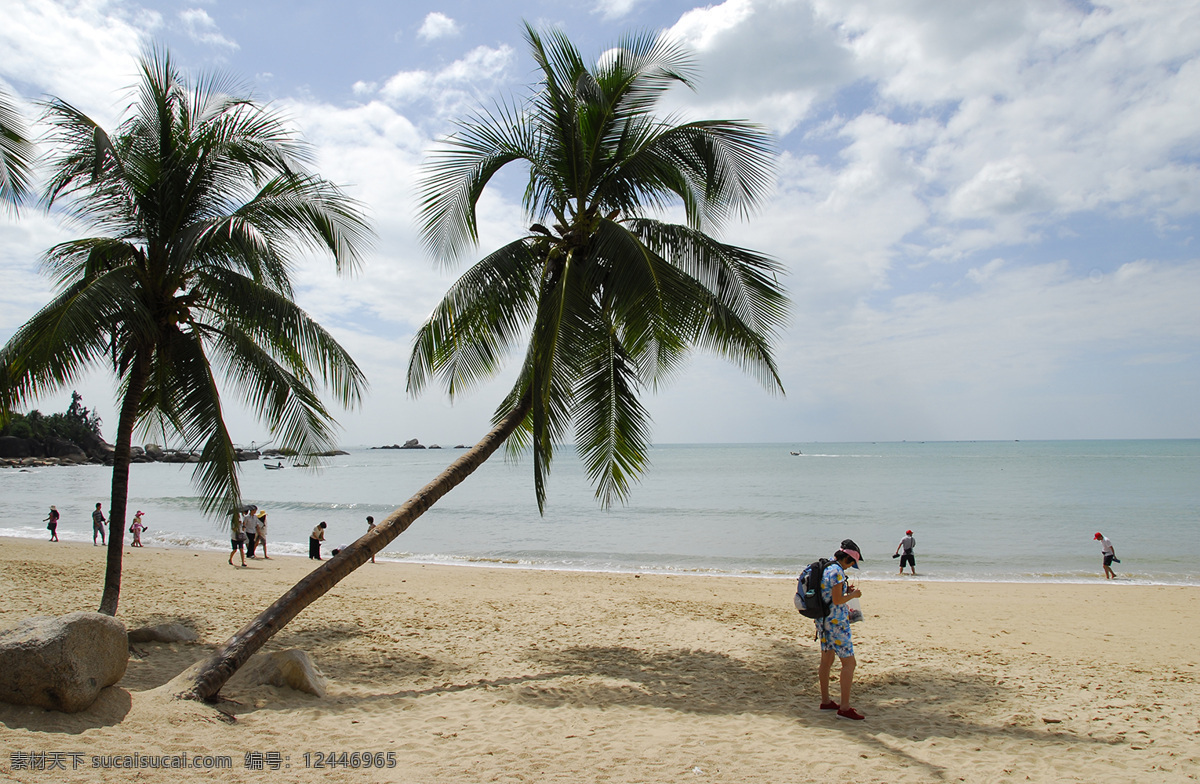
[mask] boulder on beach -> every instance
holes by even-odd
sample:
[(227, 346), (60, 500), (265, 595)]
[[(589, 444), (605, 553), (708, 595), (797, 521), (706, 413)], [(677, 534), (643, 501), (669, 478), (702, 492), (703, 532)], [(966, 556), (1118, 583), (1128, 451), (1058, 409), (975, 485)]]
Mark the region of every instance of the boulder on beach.
[(128, 639), (125, 626), (113, 617), (95, 612), (76, 612), (58, 617), (31, 617), (0, 633), (0, 701), (22, 705), (33, 705), (69, 713), (79, 712), (90, 707), (103, 689), (119, 681), (124, 675), (128, 661)]
[(194, 642), (198, 640), (198, 634), (193, 630), (180, 624), (171, 623), (133, 629), (128, 632), (129, 643), (160, 642), (166, 643), (181, 642)]
[(235, 688), (240, 687), (244, 688), (263, 684), (289, 688), (322, 697), (326, 695), (327, 679), (315, 664), (307, 652), (299, 649), (289, 649), (276, 652), (255, 654), (230, 680), (229, 685)]

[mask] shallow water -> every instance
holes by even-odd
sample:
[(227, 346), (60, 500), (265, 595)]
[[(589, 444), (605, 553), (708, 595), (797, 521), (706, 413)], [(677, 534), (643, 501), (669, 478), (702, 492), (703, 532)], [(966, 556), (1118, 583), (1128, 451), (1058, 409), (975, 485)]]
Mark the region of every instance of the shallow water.
[[(1152, 583), (1200, 585), (1200, 440), (1170, 441), (947, 442), (832, 444), (667, 445), (654, 448), (651, 469), (625, 506), (601, 511), (571, 448), (561, 450), (554, 464), (545, 517), (537, 514), (530, 461), (514, 464), (496, 456), (387, 547), (381, 557), (397, 560), (568, 569), (778, 576), (796, 574), (803, 564), (832, 552), (843, 537), (853, 537), (864, 550), (863, 578), (894, 577), (896, 562), (890, 558), (906, 528), (916, 530), (918, 572), (928, 580), (1093, 581), (1101, 574), (1099, 548), (1092, 535), (1102, 530), (1116, 545), (1123, 580)], [(321, 519), (328, 522), (326, 551), (364, 534), (366, 514), (381, 520), (461, 453), (454, 450), (358, 450), (330, 460), (319, 472), (296, 468), (268, 472), (259, 462), (241, 465), (244, 496), (268, 511), (270, 553), (306, 555), (308, 533)], [(110, 468), (85, 466), (0, 471), (0, 536), (47, 537), (42, 519), (52, 502), (61, 510), (60, 539), (87, 542), (94, 502), (108, 503)], [(148, 545), (223, 550), (229, 546), (224, 522), (204, 518), (190, 480), (191, 466), (144, 464), (131, 467), (130, 512), (144, 510)]]

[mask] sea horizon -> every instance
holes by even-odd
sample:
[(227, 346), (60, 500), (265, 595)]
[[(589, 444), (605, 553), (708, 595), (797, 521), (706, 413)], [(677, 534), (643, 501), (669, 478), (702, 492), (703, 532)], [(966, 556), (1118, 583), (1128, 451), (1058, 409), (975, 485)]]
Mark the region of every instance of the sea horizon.
[[(385, 548), (378, 558), (402, 562), (551, 570), (781, 578), (793, 576), (809, 561), (831, 554), (842, 537), (854, 538), (866, 557), (857, 578), (872, 580), (897, 578), (892, 552), (907, 528), (917, 532), (918, 579), (931, 581), (1086, 583), (1101, 579), (1099, 548), (1091, 539), (1096, 530), (1111, 536), (1117, 548), (1123, 583), (1200, 586), (1200, 489), (1200, 439), (1004, 440), (805, 442), (654, 445), (650, 468), (624, 505), (601, 510), (572, 447), (559, 451), (549, 481), (546, 515), (537, 515), (529, 460), (513, 462), (495, 456)], [(308, 533), (322, 519), (329, 523), (325, 553), (364, 534), (366, 514), (381, 521), (463, 451), (453, 448), (396, 450), (351, 446), (320, 469), (265, 470), (259, 461), (244, 462), (240, 473), (245, 500), (268, 510), (269, 553), (306, 555)], [(89, 541), (91, 508), (99, 500), (107, 511), (111, 469), (100, 466), (0, 470), (0, 535), (35, 539), (46, 535), (40, 520), (53, 500), (63, 512), (60, 539)], [(146, 511), (146, 545), (229, 553), (223, 523), (203, 516), (187, 464), (148, 463), (131, 466), (130, 511)]]

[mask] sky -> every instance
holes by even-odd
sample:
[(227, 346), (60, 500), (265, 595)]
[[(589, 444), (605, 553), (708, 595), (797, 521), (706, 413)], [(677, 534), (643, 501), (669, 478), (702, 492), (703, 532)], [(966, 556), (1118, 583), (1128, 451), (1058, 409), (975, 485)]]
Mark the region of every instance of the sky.
[[(498, 101), (527, 96), (537, 77), (522, 36), (522, 22), (561, 29), (593, 60), (629, 32), (664, 31), (693, 49), (700, 73), (696, 91), (672, 91), (663, 107), (689, 119), (740, 118), (763, 124), (778, 138), (774, 192), (756, 215), (723, 228), (722, 238), (769, 254), (782, 264), (793, 311), (775, 346), (785, 395), (772, 394), (726, 361), (698, 353), (670, 385), (646, 396), (656, 443), (683, 443), (1200, 437), (1200, 190), (1200, 0), (941, 2), (937, 0), (729, 0), (711, 5), (651, 0), (542, 0), (478, 2), (7, 0), (0, 32), (0, 83), (35, 121), (38, 100), (57, 95), (113, 129), (127, 105), (137, 58), (147, 45), (165, 46), (189, 75), (215, 71), (241, 78), (248, 93), (278, 109), (316, 150), (314, 169), (365, 204), (379, 238), (356, 276), (337, 277), (328, 258), (304, 257), (296, 270), (297, 301), (350, 350), (371, 384), (361, 407), (336, 411), (345, 445), (474, 443), (517, 372), (515, 360), (493, 381), (449, 402), (434, 385), (414, 399), (404, 389), (412, 334), (462, 269), (445, 269), (423, 251), (415, 225), (414, 188), (425, 153), (461, 119)], [(77, 235), (59, 216), (26, 206), (17, 217), (0, 211), (0, 342), (9, 338), (53, 293), (38, 264), (46, 248)], [(481, 254), (523, 233), (520, 169), (499, 178), (480, 202)], [(117, 413), (112, 378), (98, 370), (75, 384), (114, 438)], [(270, 430), (230, 394), (225, 415), (240, 442), (267, 441)], [(65, 411), (71, 389), (36, 401), (43, 412)]]

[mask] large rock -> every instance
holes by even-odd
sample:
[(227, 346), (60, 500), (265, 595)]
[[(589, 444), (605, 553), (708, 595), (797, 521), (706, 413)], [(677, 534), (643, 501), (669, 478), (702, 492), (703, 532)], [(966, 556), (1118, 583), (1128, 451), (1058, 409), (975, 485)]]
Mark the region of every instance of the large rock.
[(45, 451), (42, 443), (34, 439), (21, 438), (13, 436), (0, 436), (0, 458), (14, 458), (45, 457)]
[(0, 633), (0, 701), (14, 704), (33, 705), (70, 713), (84, 710), (91, 706), (102, 689), (119, 681), (124, 675), (128, 661), (128, 640), (125, 625), (110, 616), (92, 612), (77, 612), (58, 617), (36, 617), (27, 619)]
[(160, 624), (155, 626), (133, 629), (128, 632), (129, 643), (160, 642), (166, 643), (179, 642), (194, 642), (198, 640), (198, 634), (193, 630), (180, 624)]
[(297, 648), (276, 652), (255, 654), (230, 680), (230, 685), (243, 687), (264, 684), (290, 688), (315, 695), (322, 698), (326, 695), (327, 680), (306, 652)]
[(45, 456), (78, 462), (87, 462), (88, 456), (82, 448), (70, 441), (55, 437), (47, 437), (44, 442), (45, 448)]

